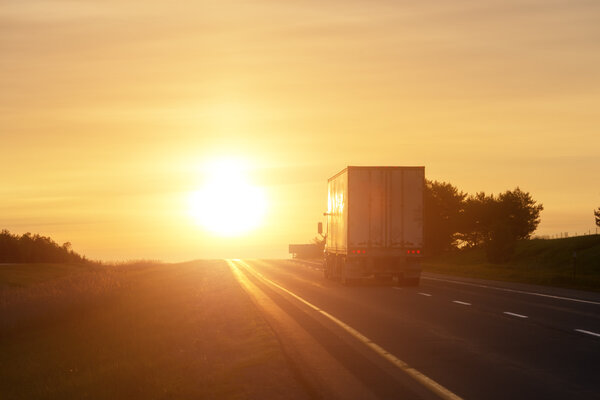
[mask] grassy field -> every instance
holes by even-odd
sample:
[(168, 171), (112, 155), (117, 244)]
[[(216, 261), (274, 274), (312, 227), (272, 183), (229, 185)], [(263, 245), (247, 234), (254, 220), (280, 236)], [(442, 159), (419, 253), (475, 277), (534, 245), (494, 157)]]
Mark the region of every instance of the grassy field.
[(48, 281), (74, 274), (90, 271), (91, 266), (85, 266), (73, 264), (41, 264), (0, 264), (0, 287), (5, 286), (25, 287), (37, 283)]
[(174, 265), (144, 265), (94, 268), (86, 270), (63, 266), (25, 266), (22, 272), (15, 266), (4, 269), (0, 275), (0, 399), (129, 399), (133, 398), (154, 399), (202, 398), (206, 399), (305, 398), (305, 392), (290, 372), (277, 340), (223, 261), (199, 261)]
[(501, 280), (589, 290), (600, 291), (600, 235), (592, 235), (560, 239), (536, 239), (519, 242), (514, 256), (511, 261), (505, 264), (492, 264), (487, 262), (484, 251), (480, 249), (474, 249), (459, 251), (439, 257), (426, 260), (423, 266), (424, 271), (476, 278)]

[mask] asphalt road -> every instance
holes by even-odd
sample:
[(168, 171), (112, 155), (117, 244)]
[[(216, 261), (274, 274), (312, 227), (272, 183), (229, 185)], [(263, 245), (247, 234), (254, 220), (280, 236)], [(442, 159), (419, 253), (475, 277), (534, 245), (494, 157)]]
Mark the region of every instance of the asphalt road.
[(246, 278), (252, 281), (256, 289), (275, 303), (319, 342), (322, 347), (370, 391), (374, 398), (539, 399), (600, 398), (600, 298), (598, 294), (495, 282), (470, 280), (436, 275), (425, 275), (418, 288), (401, 288), (370, 283), (347, 287), (324, 279), (318, 264), (283, 261), (244, 260), (234, 262)]

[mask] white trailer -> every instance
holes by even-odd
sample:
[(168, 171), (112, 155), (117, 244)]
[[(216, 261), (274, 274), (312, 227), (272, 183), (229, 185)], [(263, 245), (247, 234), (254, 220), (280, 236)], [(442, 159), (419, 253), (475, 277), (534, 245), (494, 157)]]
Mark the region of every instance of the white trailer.
[(328, 180), (328, 210), (325, 214), (327, 218), (327, 229), (325, 250), (324, 273), (326, 278), (339, 279), (345, 284), (358, 279), (371, 277), (393, 279), (397, 280), (399, 284), (418, 285), (421, 272), (420, 262), (423, 250), (423, 215), (424, 167), (363, 167), (349, 166)]

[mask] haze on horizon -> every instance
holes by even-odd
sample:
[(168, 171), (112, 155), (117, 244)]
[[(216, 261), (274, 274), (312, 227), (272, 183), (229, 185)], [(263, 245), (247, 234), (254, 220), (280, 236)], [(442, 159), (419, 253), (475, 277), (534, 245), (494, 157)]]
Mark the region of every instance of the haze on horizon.
[[(545, 205), (537, 235), (594, 231), (593, 209), (600, 206), (600, 134), (600, 4), (596, 1), (501, 0), (479, 1), (264, 1), (175, 2), (91, 1), (8, 0), (0, 9), (0, 182), (0, 225), (14, 233), (34, 232), (72, 243), (75, 250), (95, 260), (154, 258), (170, 261), (218, 257), (286, 257), (288, 243), (309, 242), (326, 207), (326, 179), (348, 165), (425, 165), (427, 179), (446, 181), (469, 193), (480, 191), (496, 193), (519, 186)], [(246, 180), (264, 193), (267, 204), (261, 225), (238, 236), (219, 236), (197, 224), (190, 201), (207, 179), (207, 164), (214, 160), (242, 160)]]

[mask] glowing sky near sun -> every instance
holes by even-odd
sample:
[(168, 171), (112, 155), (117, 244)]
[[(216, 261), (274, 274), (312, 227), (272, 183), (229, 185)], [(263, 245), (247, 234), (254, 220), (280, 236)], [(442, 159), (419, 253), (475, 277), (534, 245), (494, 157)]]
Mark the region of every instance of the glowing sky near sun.
[[(283, 257), (289, 243), (307, 242), (316, 235), (316, 225), (326, 207), (326, 179), (347, 165), (425, 165), (427, 178), (452, 182), (464, 191), (499, 192), (519, 186), (545, 205), (538, 234), (575, 233), (594, 229), (592, 210), (600, 205), (600, 134), (600, 2), (575, 0), (409, 1), (180, 1), (93, 1), (7, 0), (0, 7), (0, 226), (16, 233), (35, 232), (73, 243), (74, 249), (96, 259), (155, 258), (174, 260), (208, 257)], [(247, 178), (269, 202), (262, 222), (244, 235), (226, 238), (202, 228), (189, 205), (190, 196), (203, 188), (205, 162), (217, 158), (241, 159), (248, 163)]]
[(262, 188), (253, 185), (246, 175), (248, 166), (238, 159), (224, 158), (206, 161), (204, 169), (204, 181), (200, 189), (192, 193), (189, 199), (191, 214), (202, 227), (221, 236), (228, 237), (239, 236), (257, 228), (264, 222), (265, 214), (268, 204), (267, 200)]

